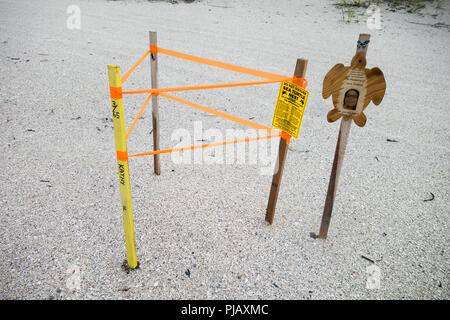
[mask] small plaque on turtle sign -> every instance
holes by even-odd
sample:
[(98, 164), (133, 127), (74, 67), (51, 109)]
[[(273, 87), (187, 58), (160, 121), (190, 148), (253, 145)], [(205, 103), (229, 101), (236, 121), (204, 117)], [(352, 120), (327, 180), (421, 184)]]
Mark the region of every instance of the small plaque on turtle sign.
[(363, 110), (366, 90), (366, 76), (364, 70), (358, 69), (352, 69), (347, 76), (343, 82), (339, 94), (338, 103), (337, 107), (338, 111), (344, 114), (352, 115), (356, 115), (360, 114)]

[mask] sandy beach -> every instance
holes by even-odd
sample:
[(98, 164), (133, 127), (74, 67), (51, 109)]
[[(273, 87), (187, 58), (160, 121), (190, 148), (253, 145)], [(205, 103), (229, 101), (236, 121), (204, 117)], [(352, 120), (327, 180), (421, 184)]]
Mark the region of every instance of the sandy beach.
[[(430, 5), (420, 14), (380, 7), (381, 29), (369, 29), (365, 13), (349, 24), (343, 21), (341, 11), (329, 0), (275, 1), (202, 0), (192, 3), (155, 1), (53, 0), (31, 1), (0, 0), (0, 103), (2, 130), (0, 137), (0, 158), (4, 172), (0, 179), (0, 298), (9, 300), (32, 299), (382, 299), (449, 299), (450, 113), (448, 108), (450, 75), (450, 5), (446, 1), (439, 10)], [(138, 269), (130, 271), (122, 267), (126, 256), (107, 68), (108, 63), (119, 65), (123, 74), (149, 49), (149, 31), (157, 31), (159, 47), (291, 77), (298, 57), (308, 59), (306, 74), (310, 94), (298, 139), (291, 139), (273, 225), (264, 220), (272, 176), (261, 172), (262, 162), (209, 163), (192, 161), (177, 163), (174, 153), (161, 155), (161, 176), (154, 175), (152, 156), (131, 158), (129, 163)], [(328, 123), (326, 117), (333, 101), (322, 99), (322, 82), (326, 74), (336, 63), (350, 64), (360, 32), (372, 35), (367, 54), (367, 68), (379, 67), (384, 73), (388, 89), (381, 104), (366, 107), (367, 124), (362, 128), (352, 124), (327, 240), (315, 238), (320, 226), (340, 122)], [(279, 87), (278, 83), (258, 86), (179, 92), (172, 95), (270, 127)], [(185, 129), (194, 139), (187, 144), (213, 142), (207, 138), (194, 142), (196, 128), (220, 130), (225, 138), (226, 129), (247, 129), (240, 125), (161, 97), (159, 104), (162, 149), (172, 148), (179, 142), (173, 139), (174, 133)], [(159, 54), (159, 87), (171, 87), (259, 80), (252, 77)], [(130, 154), (153, 150), (151, 105), (142, 115), (127, 143)], [(150, 89), (150, 66), (148, 57), (123, 85), (125, 90)], [(124, 95), (127, 129), (144, 102), (147, 95)], [(80, 9), (79, 28), (68, 28), (69, 5)], [(225, 155), (224, 148), (206, 148), (198, 154), (213, 157)], [(374, 269), (378, 275), (376, 288), (369, 285)], [(250, 156), (250, 142), (243, 154)], [(279, 139), (272, 139), (277, 149)]]

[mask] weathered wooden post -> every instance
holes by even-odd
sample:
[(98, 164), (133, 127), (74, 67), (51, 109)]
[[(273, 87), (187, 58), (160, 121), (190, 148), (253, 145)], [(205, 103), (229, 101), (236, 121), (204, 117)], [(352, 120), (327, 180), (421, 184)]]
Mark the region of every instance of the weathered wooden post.
[[(149, 32), (150, 46), (150, 53), (151, 79), (151, 83), (152, 89), (158, 88), (158, 65), (157, 42), (157, 33), (151, 31)], [(160, 138), (159, 115), (159, 94), (152, 94), (152, 112), (153, 134), (153, 141), (154, 151), (160, 150)], [(161, 172), (160, 167), (160, 159), (159, 154), (153, 155), (154, 159), (154, 170), (155, 174), (160, 175)]]
[[(308, 94), (305, 89), (300, 94), (301, 89), (296, 90), (297, 94), (293, 92), (281, 91), (285, 83), (282, 83), (277, 103), (277, 107), (275, 111), (274, 119), (272, 125), (284, 131), (280, 139), (277, 161), (275, 167), (275, 172), (273, 176), (269, 198), (266, 213), (265, 220), (271, 224), (273, 223), (277, 201), (281, 183), (286, 158), (291, 135), (296, 134), (296, 139), (298, 136), (298, 131), (300, 127), (304, 109), (305, 108)], [(306, 73), (307, 63), (307, 59), (298, 59), (295, 67), (293, 84), (303, 86), (303, 90), (306, 85), (306, 81), (304, 77)], [(284, 108), (283, 114), (277, 117), (282, 112), (277, 112), (280, 101), (283, 97), (282, 93), (291, 94), (291, 100), (285, 100), (283, 104)], [(287, 105), (292, 101), (297, 100), (293, 105)], [(298, 111), (297, 115), (293, 117), (294, 110)], [(297, 118), (299, 112), (300, 119)]]

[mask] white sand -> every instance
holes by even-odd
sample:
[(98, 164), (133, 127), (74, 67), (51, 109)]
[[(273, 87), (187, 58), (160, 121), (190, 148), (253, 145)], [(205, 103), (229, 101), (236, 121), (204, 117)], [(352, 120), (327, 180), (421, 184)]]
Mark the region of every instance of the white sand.
[[(205, 0), (190, 4), (180, 4), (91, 0), (61, 0), (31, 1), (0, 0), (1, 112), (1, 216), (0, 299), (414, 299), (449, 299), (449, 110), (450, 51), (449, 30), (428, 25), (450, 22), (448, 5), (434, 16), (431, 8), (426, 16), (381, 10), (382, 30), (368, 30), (365, 15), (358, 23), (346, 24), (330, 1), (219, 1)], [(152, 157), (143, 157), (130, 160), (137, 253), (141, 268), (128, 274), (120, 267), (126, 258), (106, 67), (110, 63), (121, 65), (123, 73), (147, 50), (149, 30), (157, 30), (159, 46), (274, 73), (292, 75), (297, 57), (307, 58), (310, 96), (298, 141), (293, 139), (288, 154), (274, 223), (271, 227), (263, 220), (272, 177), (260, 175), (257, 165), (174, 165), (170, 155), (162, 155), (162, 176), (154, 176)], [(352, 127), (327, 241), (310, 238), (310, 232), (318, 233), (339, 126), (325, 121), (332, 102), (321, 98), (322, 79), (335, 62), (350, 63), (359, 33), (372, 33), (367, 67), (380, 66), (387, 80), (387, 92), (381, 106), (370, 105), (366, 110), (368, 121), (364, 128)], [(278, 84), (265, 86), (177, 93), (180, 97), (270, 126)], [(254, 80), (251, 76), (240, 75), (160, 55), (160, 87)], [(170, 135), (177, 128), (193, 129), (193, 122), (201, 120), (204, 128), (243, 128), (225, 120), (217, 119), (166, 99), (161, 99), (161, 146), (173, 147)], [(146, 111), (127, 144), (131, 154), (152, 149), (150, 109)], [(148, 59), (129, 79), (124, 89), (141, 89), (150, 87)], [(67, 7), (73, 3), (81, 8), (81, 30), (66, 29)], [(373, 260), (382, 273), (379, 289), (367, 289), (367, 267), (373, 265), (361, 255)], [(125, 97), (128, 127), (146, 96)], [(432, 192), (436, 199), (424, 202)]]

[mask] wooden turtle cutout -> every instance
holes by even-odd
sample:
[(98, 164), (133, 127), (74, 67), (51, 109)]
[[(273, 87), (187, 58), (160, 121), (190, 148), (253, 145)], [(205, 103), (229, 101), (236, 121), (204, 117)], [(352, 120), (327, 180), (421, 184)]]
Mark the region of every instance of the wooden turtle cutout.
[(343, 116), (347, 120), (351, 117), (358, 126), (362, 127), (366, 124), (367, 119), (363, 112), (371, 100), (376, 105), (380, 105), (385, 93), (386, 85), (383, 73), (378, 67), (370, 69), (365, 68), (367, 61), (364, 53), (360, 52), (353, 57), (350, 66), (346, 67), (341, 63), (335, 65), (326, 75), (323, 82), (322, 96), (326, 100), (331, 94), (334, 107), (334, 109), (328, 112), (327, 117), (328, 122), (334, 122)]

